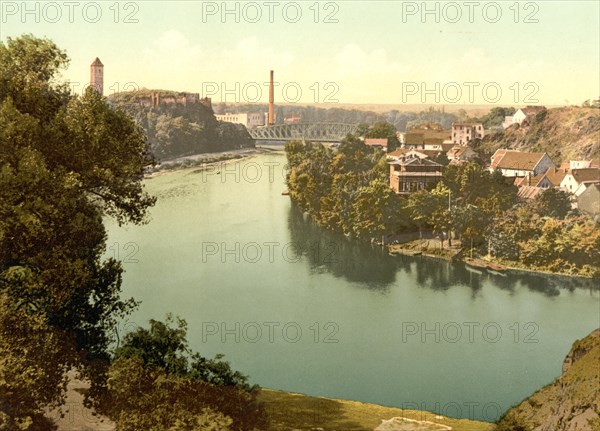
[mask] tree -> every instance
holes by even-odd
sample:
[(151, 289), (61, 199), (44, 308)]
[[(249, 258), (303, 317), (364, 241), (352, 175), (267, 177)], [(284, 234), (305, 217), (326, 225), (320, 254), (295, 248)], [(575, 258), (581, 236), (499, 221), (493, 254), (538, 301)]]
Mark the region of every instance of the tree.
[(388, 139), (388, 145), (387, 147), (388, 151), (392, 151), (399, 147), (400, 143), (397, 136), (397, 131), (395, 127), (391, 124), (385, 121), (381, 121), (374, 124), (368, 130), (365, 134), (365, 138), (373, 138)]
[(385, 234), (395, 230), (396, 221), (400, 211), (399, 199), (391, 189), (386, 182), (378, 179), (373, 181), (366, 187), (360, 188), (353, 203), (353, 207), (352, 224), (354, 232), (358, 238), (378, 238)]
[[(67, 86), (57, 81), (58, 72), (69, 62), (66, 54), (50, 41), (27, 35), (0, 44), (0, 292), (27, 315), (15, 321), (14, 332), (27, 331), (28, 325), (47, 325), (48, 335), (55, 331), (62, 339), (48, 338), (57, 345), (39, 345), (49, 355), (32, 355), (33, 368), (43, 369), (51, 377), (67, 368), (78, 367), (92, 378), (92, 396), (102, 387), (109, 357), (108, 348), (116, 321), (135, 306), (135, 301), (120, 298), (122, 266), (113, 259), (102, 260), (106, 238), (102, 217), (109, 214), (120, 222), (144, 223), (148, 209), (156, 200), (144, 192), (142, 182), (144, 168), (152, 162), (144, 135), (130, 117), (112, 107), (91, 87), (82, 97), (69, 95)], [(39, 386), (31, 391), (43, 403), (59, 400), (65, 385), (46, 385), (40, 380)], [(36, 417), (37, 406), (24, 403), (30, 410), (29, 417)], [(29, 386), (27, 373), (23, 373), (18, 385)], [(61, 354), (54, 354), (52, 348), (60, 350)]]
[(548, 216), (561, 219), (564, 219), (572, 209), (571, 200), (571, 194), (555, 188), (549, 188), (535, 198), (532, 203), (534, 210), (541, 216)]
[(126, 431), (144, 429), (160, 431), (168, 429), (193, 430), (204, 430), (212, 427), (216, 430), (241, 430), (264, 429), (266, 418), (263, 407), (256, 401), (256, 391), (258, 387), (249, 385), (247, 376), (231, 369), (230, 364), (222, 360), (222, 354), (212, 359), (203, 358), (199, 353), (190, 352), (187, 339), (187, 325), (185, 320), (168, 315), (165, 322), (150, 320), (150, 329), (139, 327), (125, 336), (122, 345), (115, 352), (115, 359), (108, 372), (108, 391), (102, 404), (103, 411), (116, 421), (119, 428)]

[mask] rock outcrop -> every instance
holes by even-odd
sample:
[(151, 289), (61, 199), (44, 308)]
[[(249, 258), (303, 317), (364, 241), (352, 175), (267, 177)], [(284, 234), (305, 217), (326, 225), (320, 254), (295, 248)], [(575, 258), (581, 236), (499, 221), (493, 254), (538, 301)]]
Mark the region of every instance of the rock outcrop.
[(497, 431), (600, 431), (600, 329), (597, 329), (585, 338), (574, 343), (563, 364), (563, 374), (556, 381), (540, 390), (517, 406), (510, 410), (498, 424)]

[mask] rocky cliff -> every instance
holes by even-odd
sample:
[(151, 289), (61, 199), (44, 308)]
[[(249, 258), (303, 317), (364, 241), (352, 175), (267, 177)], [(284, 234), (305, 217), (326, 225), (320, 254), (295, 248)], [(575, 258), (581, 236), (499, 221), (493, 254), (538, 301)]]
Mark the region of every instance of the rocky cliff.
[(144, 129), (150, 143), (151, 149), (158, 161), (170, 160), (179, 157), (203, 153), (220, 152), (235, 149), (254, 147), (254, 143), (244, 125), (217, 121), (209, 99), (201, 99), (197, 94), (160, 90), (141, 89), (134, 91), (117, 93), (108, 97), (109, 102), (130, 114)]
[(574, 343), (563, 364), (563, 373), (556, 381), (540, 390), (509, 411), (499, 423), (496, 431), (600, 431), (600, 329), (597, 329), (585, 338)]
[(489, 157), (496, 149), (503, 148), (535, 152), (547, 152), (554, 162), (558, 164), (571, 160), (592, 159), (600, 159), (600, 109), (594, 108), (568, 107), (547, 109), (534, 117), (528, 118), (520, 125), (516, 124), (501, 132), (488, 135), (481, 142), (478, 149), (481, 153)]

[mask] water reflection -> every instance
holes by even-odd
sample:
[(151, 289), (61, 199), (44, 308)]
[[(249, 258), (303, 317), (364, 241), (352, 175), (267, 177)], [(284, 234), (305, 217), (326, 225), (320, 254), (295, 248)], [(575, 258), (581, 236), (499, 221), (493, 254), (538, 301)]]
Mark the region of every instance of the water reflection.
[(534, 292), (538, 292), (550, 297), (557, 296), (563, 291), (571, 292), (577, 289), (586, 289), (592, 292), (600, 290), (600, 286), (596, 281), (588, 279), (527, 272), (513, 272), (503, 275), (468, 268), (461, 262), (456, 263), (423, 256), (391, 256), (381, 247), (350, 239), (341, 234), (322, 229), (295, 205), (291, 204), (289, 212), (288, 224), (292, 242), (297, 245), (297, 253), (307, 259), (312, 272), (328, 272), (339, 278), (355, 283), (359, 283), (363, 287), (385, 293), (395, 284), (399, 273), (405, 273), (413, 276), (420, 287), (440, 291), (445, 291), (456, 286), (468, 286), (472, 291), (472, 298), (476, 297), (484, 284), (489, 283), (503, 290), (513, 292), (521, 285)]

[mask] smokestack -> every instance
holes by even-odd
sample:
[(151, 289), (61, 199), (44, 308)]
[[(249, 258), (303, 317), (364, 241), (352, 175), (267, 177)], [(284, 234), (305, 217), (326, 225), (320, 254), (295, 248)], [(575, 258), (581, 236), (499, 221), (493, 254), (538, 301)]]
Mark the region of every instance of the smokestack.
[(272, 69), (270, 72), (269, 100), (268, 122), (268, 125), (273, 125), (275, 124), (274, 113), (274, 73)]

